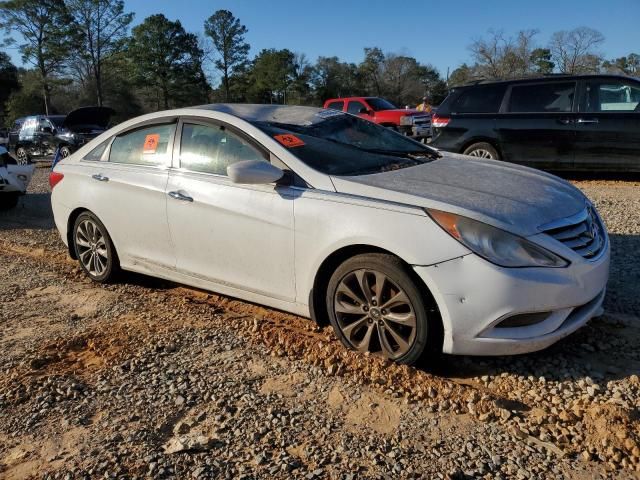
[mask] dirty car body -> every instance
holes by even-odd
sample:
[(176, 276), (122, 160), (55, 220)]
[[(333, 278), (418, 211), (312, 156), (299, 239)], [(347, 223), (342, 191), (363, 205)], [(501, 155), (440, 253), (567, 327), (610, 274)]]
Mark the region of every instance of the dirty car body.
[[(122, 269), (146, 273), (321, 320), (328, 315), (344, 344), (359, 349), (377, 333), (383, 353), (400, 362), (408, 358), (393, 354), (420, 336), (400, 324), (408, 317), (418, 332), (422, 316), (412, 308), (428, 305), (429, 335), (437, 338), (437, 348), (451, 354), (505, 355), (543, 349), (579, 328), (601, 311), (609, 267), (609, 239), (596, 209), (578, 189), (553, 175), (520, 166), (441, 153), (390, 130), (345, 113), (312, 108), (263, 105), (212, 105), (151, 114), (134, 119), (107, 131), (56, 166), (52, 203), (56, 224), (73, 257), (88, 251), (78, 247), (74, 229), (79, 215), (90, 213), (109, 235)], [(404, 313), (384, 316), (383, 288), (391, 289), (395, 299), (405, 293), (416, 301), (403, 304)], [(357, 277), (366, 301), (345, 304), (339, 294), (349, 290), (347, 279)], [(346, 268), (355, 256), (374, 255), (372, 266)], [(355, 314), (352, 324), (341, 320), (344, 311)], [(427, 301), (411, 297), (414, 286)], [(227, 148), (241, 138), (232, 154)], [(406, 272), (404, 280), (393, 272)]]

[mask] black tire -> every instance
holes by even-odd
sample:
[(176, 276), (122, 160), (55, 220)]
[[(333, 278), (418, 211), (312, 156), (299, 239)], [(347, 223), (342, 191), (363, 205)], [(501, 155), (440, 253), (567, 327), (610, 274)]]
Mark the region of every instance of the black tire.
[(69, 146), (64, 146), (60, 148), (60, 158), (63, 159), (69, 157), (72, 153), (72, 152)]
[[(74, 223), (73, 230), (73, 247), (81, 267), (87, 275), (93, 280), (100, 283), (108, 283), (114, 281), (120, 273), (120, 268), (118, 256), (115, 248), (107, 230), (102, 223), (93, 213), (87, 211), (80, 214)], [(98, 255), (98, 250), (105, 250), (106, 256), (101, 255), (99, 260), (103, 260), (105, 265), (103, 270), (96, 267), (95, 271), (91, 271), (84, 260), (87, 254), (87, 248), (92, 252), (88, 255)], [(99, 234), (92, 237), (91, 233), (87, 228), (87, 222), (94, 225)], [(80, 244), (82, 236), (94, 245), (88, 247)], [(103, 244), (96, 238), (100, 238), (104, 240), (104, 249), (98, 247)], [(89, 265), (97, 265), (89, 260)]]
[[(437, 335), (439, 318), (430, 318), (426, 301), (422, 292), (408, 267), (399, 258), (386, 254), (372, 253), (354, 256), (341, 264), (332, 275), (328, 283), (325, 300), (329, 318), (337, 337), (348, 349), (364, 351), (378, 351), (397, 363), (406, 364), (413, 364), (435, 343), (428, 336)], [(371, 281), (365, 281), (373, 298), (367, 307), (364, 302), (350, 304), (347, 308), (364, 308), (367, 313), (352, 313), (336, 312), (338, 303), (343, 304), (340, 295), (344, 295), (344, 284), (358, 275), (362, 278), (363, 273), (377, 281), (376, 273), (380, 273), (386, 277), (381, 283), (386, 286), (389, 293), (382, 293), (379, 302), (376, 302), (377, 286), (371, 286)], [(414, 333), (407, 333), (409, 327), (392, 321), (391, 327), (385, 314), (399, 315), (390, 311), (385, 312), (384, 306), (390, 304), (389, 300), (400, 290), (405, 294), (410, 306), (409, 315), (413, 315), (415, 322)], [(398, 329), (405, 329), (404, 334), (408, 337), (405, 350), (397, 343), (398, 350), (390, 356), (383, 346), (381, 335), (386, 336), (387, 346), (393, 337), (386, 333), (393, 329), (395, 334), (399, 333)], [(353, 315), (354, 320), (345, 326), (345, 315)], [(363, 340), (356, 339), (364, 328)], [(372, 304), (379, 313), (374, 315)], [(360, 314), (365, 316), (364, 324)], [(356, 324), (362, 324), (355, 328), (351, 328)], [(343, 327), (350, 333), (345, 334)], [(368, 337), (372, 341), (364, 341)], [(365, 292), (361, 287), (360, 292)]]
[(19, 165), (27, 165), (31, 164), (31, 160), (27, 152), (23, 147), (19, 147), (16, 151), (16, 163)]
[(490, 144), (486, 142), (479, 142), (471, 145), (464, 150), (463, 154), (479, 158), (486, 159), (499, 160), (501, 159), (499, 154), (495, 147)]
[(16, 192), (12, 192), (8, 193), (4, 193), (0, 194), (0, 210), (7, 210), (13, 208), (17, 206), (19, 200), (20, 194)]

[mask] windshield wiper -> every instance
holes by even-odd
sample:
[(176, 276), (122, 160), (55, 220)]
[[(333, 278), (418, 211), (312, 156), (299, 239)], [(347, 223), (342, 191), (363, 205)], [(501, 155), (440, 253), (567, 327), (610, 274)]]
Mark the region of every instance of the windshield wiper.
[(426, 150), (404, 151), (399, 151), (380, 149), (376, 149), (360, 147), (355, 148), (372, 153), (374, 153), (392, 156), (396, 156), (413, 159), (414, 160), (420, 160), (424, 158), (422, 157), (427, 157), (431, 159), (437, 159), (442, 157), (441, 153), (435, 150)]

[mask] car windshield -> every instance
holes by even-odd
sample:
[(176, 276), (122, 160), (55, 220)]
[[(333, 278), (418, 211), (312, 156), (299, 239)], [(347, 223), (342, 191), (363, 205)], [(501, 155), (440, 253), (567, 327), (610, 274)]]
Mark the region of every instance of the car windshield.
[(440, 157), (439, 153), (433, 149), (390, 130), (354, 116), (331, 110), (317, 112), (312, 121), (299, 122), (251, 121), (255, 126), (290, 148), (291, 152), (306, 164), (319, 171), (331, 175), (360, 175), (377, 173), (420, 165)]
[(397, 107), (387, 100), (375, 97), (371, 97), (366, 99), (368, 103), (374, 111), (381, 111), (386, 110), (397, 109)]
[(65, 118), (64, 116), (52, 116), (46, 118), (57, 128), (62, 127), (64, 122)]

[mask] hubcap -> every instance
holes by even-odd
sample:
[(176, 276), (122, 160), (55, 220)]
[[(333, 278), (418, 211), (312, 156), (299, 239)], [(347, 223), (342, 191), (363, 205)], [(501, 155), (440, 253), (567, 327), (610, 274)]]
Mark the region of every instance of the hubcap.
[(109, 261), (105, 238), (99, 227), (92, 220), (84, 220), (77, 227), (75, 238), (78, 256), (82, 264), (91, 275), (97, 277), (102, 275), (106, 271)]
[(25, 165), (27, 162), (27, 157), (26, 153), (23, 149), (19, 149), (17, 152), (17, 163), (21, 165)]
[(484, 149), (476, 149), (471, 151), (468, 155), (470, 156), (488, 159), (492, 159), (494, 158), (492, 154), (488, 150)]
[(416, 332), (416, 317), (414, 309), (406, 293), (394, 282), (381, 272), (362, 269), (347, 274), (339, 284), (334, 297), (334, 306), (337, 322), (342, 332), (352, 346), (357, 350), (362, 351), (380, 352), (388, 358), (395, 359), (407, 353), (413, 344)]

